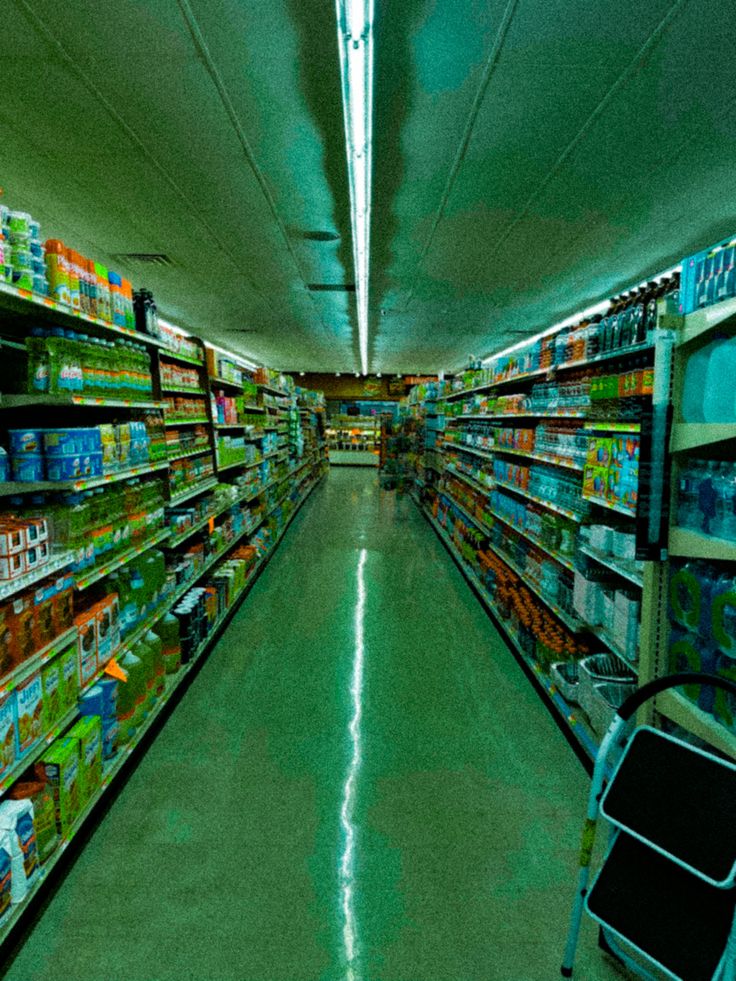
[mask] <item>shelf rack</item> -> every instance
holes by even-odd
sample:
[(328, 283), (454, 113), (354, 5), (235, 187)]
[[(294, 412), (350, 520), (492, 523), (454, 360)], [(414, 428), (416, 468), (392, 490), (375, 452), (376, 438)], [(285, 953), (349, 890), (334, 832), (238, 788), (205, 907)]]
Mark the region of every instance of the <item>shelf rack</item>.
[(578, 523), (582, 522), (585, 516), (579, 513), (552, 503), (512, 484), (497, 480), (496, 484), (498, 488), (513, 492), (540, 505), (550, 510), (560, 514)]
[[(222, 631), (232, 617), (271, 558), (290, 524), (323, 475), (319, 473), (305, 490), (267, 551), (257, 559), (242, 589), (234, 596), (231, 604), (215, 622), (200, 646), (189, 661), (184, 663), (175, 675), (167, 676), (165, 692), (156, 702), (148, 717), (139, 728), (131, 742), (119, 750), (115, 757), (104, 764), (102, 782), (83, 809), (70, 832), (60, 842), (56, 850), (42, 866), (24, 901), (14, 906), (0, 928), (0, 944), (4, 944), (29, 912), (53, 871), (94, 813), (109, 788), (135, 753), (143, 746), (148, 735), (154, 728), (167, 708), (171, 708), (182, 692), (188, 679), (213, 649)], [(14, 768), (12, 780), (8, 774), (0, 784), (0, 793), (40, 755), (46, 747), (72, 724), (78, 715), (75, 707), (62, 718), (46, 736)]]
[(170, 536), (170, 529), (164, 528), (144, 541), (123, 551), (100, 565), (88, 571), (84, 571), (75, 577), (75, 589), (82, 591), (97, 582), (124, 565), (134, 557), (143, 554)]
[(643, 573), (636, 569), (634, 565), (623, 560), (606, 554), (582, 542), (578, 547), (581, 552), (640, 588), (643, 588)]
[(33, 407), (45, 407), (93, 406), (100, 408), (154, 409), (163, 409), (164, 403), (156, 400), (114, 399), (91, 395), (77, 394), (41, 394), (4, 394), (0, 396), (0, 409), (23, 409)]
[(552, 712), (561, 728), (588, 771), (592, 773), (592, 764), (598, 749), (598, 740), (582, 717), (561, 695), (551, 681), (523, 649), (475, 572), (464, 560), (442, 526), (421, 504), (420, 511), (430, 524), (481, 602), (491, 614), (495, 623), (503, 633), (515, 658), (542, 696), (545, 703)]
[(168, 506), (175, 506), (201, 494), (215, 487), (219, 481), (214, 477), (210, 477), (205, 480), (190, 486), (172, 495)]
[(75, 556), (71, 550), (61, 552), (51, 552), (46, 563), (14, 579), (0, 581), (0, 600), (4, 600), (29, 587), (41, 581), (66, 569), (73, 563)]

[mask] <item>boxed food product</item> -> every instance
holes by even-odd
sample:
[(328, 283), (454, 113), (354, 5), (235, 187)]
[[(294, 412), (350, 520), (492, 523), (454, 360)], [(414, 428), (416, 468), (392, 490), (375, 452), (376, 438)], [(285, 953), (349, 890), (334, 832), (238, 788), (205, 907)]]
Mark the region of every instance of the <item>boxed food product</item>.
[(55, 657), (41, 668), (41, 676), (43, 697), (42, 732), (47, 733), (53, 727), (62, 715), (61, 699), (62, 695), (61, 687), (61, 657)]
[(61, 715), (67, 714), (76, 704), (79, 687), (79, 663), (78, 647), (76, 641), (58, 656), (60, 667), (60, 709)]
[(84, 807), (100, 785), (102, 780), (102, 726), (100, 716), (93, 715), (81, 718), (72, 728), (69, 733), (70, 737), (79, 740), (80, 765), (79, 792), (80, 808)]
[(10, 628), (10, 624), (12, 616), (12, 608), (10, 603), (6, 602), (0, 602), (0, 679), (4, 676), (13, 668), (12, 645), (12, 637)]
[(5, 557), (23, 552), (27, 548), (26, 530), (24, 524), (5, 519), (0, 524), (0, 555)]
[(29, 888), (39, 869), (39, 859), (34, 820), (33, 805), (30, 800), (5, 800), (0, 803), (0, 831), (5, 833), (10, 846), (11, 866), (11, 888), (12, 902), (16, 904), (22, 902), (26, 897)]
[(78, 739), (68, 736), (55, 741), (43, 757), (41, 761), (46, 779), (53, 791), (56, 810), (57, 827), (62, 836), (68, 835), (80, 810), (80, 748)]
[(112, 593), (96, 604), (97, 651), (97, 660), (100, 667), (107, 663), (120, 646), (120, 619), (118, 593)]
[(11, 610), (8, 624), (11, 634), (11, 659), (14, 666), (21, 664), (35, 653), (36, 649), (33, 634), (33, 612), (31, 598), (27, 592), (14, 598), (11, 602)]
[(43, 688), (40, 671), (36, 673), (16, 689), (18, 722), (17, 731), (18, 735), (16, 749), (19, 757), (28, 751), (42, 736), (43, 694)]
[(78, 631), (79, 671), (79, 687), (83, 687), (91, 681), (98, 669), (97, 648), (97, 610), (95, 606), (77, 615), (74, 621)]
[(12, 580), (20, 577), (27, 572), (25, 551), (20, 553), (4, 556), (0, 556), (0, 580)]
[(35, 650), (40, 650), (48, 645), (57, 635), (54, 625), (53, 608), (53, 593), (49, 594), (47, 590), (36, 590), (32, 597), (32, 610), (33, 620), (32, 624), (33, 638)]
[(17, 701), (16, 692), (13, 691), (0, 700), (0, 779), (15, 765), (17, 757)]
[(68, 630), (73, 624), (73, 576), (65, 575), (55, 581), (53, 598), (53, 614), (55, 635), (59, 636)]

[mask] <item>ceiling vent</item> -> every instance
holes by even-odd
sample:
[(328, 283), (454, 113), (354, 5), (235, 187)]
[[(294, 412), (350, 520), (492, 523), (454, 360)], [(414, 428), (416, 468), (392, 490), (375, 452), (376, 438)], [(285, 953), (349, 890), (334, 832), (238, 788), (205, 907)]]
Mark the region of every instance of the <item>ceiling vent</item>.
[(340, 235), (334, 232), (326, 230), (307, 230), (302, 233), (302, 236), (305, 240), (319, 242), (331, 242), (340, 240)]
[(334, 284), (312, 283), (307, 285), (307, 289), (313, 292), (355, 292), (355, 284)]
[(111, 258), (124, 263), (164, 267), (171, 267), (173, 264), (171, 259), (168, 255), (161, 253), (122, 253), (114, 254)]

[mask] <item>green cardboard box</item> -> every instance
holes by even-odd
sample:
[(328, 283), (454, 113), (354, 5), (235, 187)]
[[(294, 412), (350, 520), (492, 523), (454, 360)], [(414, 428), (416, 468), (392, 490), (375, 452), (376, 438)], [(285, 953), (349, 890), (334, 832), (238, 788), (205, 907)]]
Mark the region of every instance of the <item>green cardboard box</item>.
[(60, 696), (59, 700), (61, 715), (64, 715), (76, 706), (79, 688), (78, 667), (78, 654), (76, 640), (71, 646), (61, 653), (58, 658), (60, 667)]
[(102, 780), (102, 728), (100, 716), (94, 715), (81, 718), (69, 731), (69, 737), (79, 740), (80, 766), (80, 807), (83, 808), (99, 787)]
[(61, 662), (60, 657), (55, 657), (41, 669), (41, 675), (43, 694), (42, 729), (43, 734), (48, 733), (60, 718), (63, 713), (61, 703)]
[(80, 747), (79, 740), (68, 736), (55, 741), (41, 759), (47, 781), (52, 788), (56, 809), (57, 828), (63, 837), (70, 833), (80, 809)]

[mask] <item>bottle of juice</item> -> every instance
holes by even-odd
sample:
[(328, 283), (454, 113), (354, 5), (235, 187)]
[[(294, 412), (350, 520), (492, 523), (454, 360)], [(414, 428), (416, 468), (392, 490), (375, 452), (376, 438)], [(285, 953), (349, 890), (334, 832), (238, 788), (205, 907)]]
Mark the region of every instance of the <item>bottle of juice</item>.
[(49, 293), (52, 299), (67, 306), (71, 305), (71, 298), (69, 282), (69, 271), (66, 247), (60, 240), (49, 239), (45, 243), (45, 259), (49, 284)]
[(28, 378), (27, 383), (29, 393), (40, 393), (49, 392), (50, 384), (50, 357), (46, 337), (46, 331), (37, 327), (31, 330), (31, 336), (26, 339), (26, 347), (28, 359)]
[(122, 279), (116, 272), (109, 271), (108, 277), (110, 286), (111, 299), (113, 322), (114, 326), (125, 327), (125, 312), (123, 304), (122, 289)]
[(79, 277), (79, 270), (74, 258), (76, 254), (73, 250), (66, 248), (66, 256), (68, 272), (70, 297), (70, 305), (73, 310), (77, 311), (81, 311), (81, 301)]
[(112, 315), (110, 289), (108, 274), (108, 269), (103, 265), (97, 262), (93, 263), (96, 280), (96, 286), (98, 317), (109, 324), (112, 323)]
[(84, 270), (90, 309), (89, 315), (95, 319), (99, 317), (99, 310), (97, 292), (97, 278), (95, 268), (95, 264), (91, 259), (83, 258)]
[(133, 301), (133, 292), (131, 283), (127, 279), (121, 278), (121, 291), (122, 295), (125, 324), (126, 327), (133, 330), (135, 329), (135, 313)]

